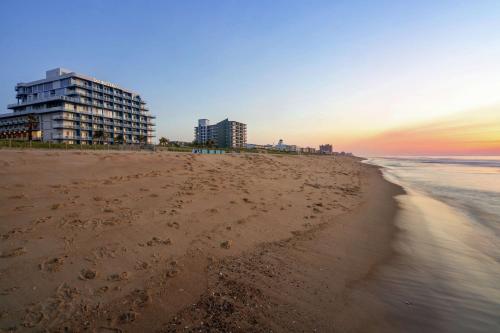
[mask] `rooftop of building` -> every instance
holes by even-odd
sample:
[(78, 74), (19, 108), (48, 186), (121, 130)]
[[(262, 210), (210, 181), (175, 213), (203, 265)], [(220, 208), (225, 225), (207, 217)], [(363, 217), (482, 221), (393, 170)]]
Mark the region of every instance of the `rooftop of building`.
[(230, 120), (227, 118), (218, 122), (215, 124), (210, 124), (210, 120), (205, 118), (200, 118), (202, 119), (198, 119), (198, 125), (201, 126), (215, 126), (223, 122), (227, 122), (232, 123), (241, 124), (245, 126), (247, 124), (237, 121)]
[(121, 90), (134, 95), (140, 95), (134, 91), (120, 86), (113, 83), (101, 80), (82, 74), (75, 72), (71, 70), (60, 67), (46, 71), (46, 75), (45, 79), (43, 79), (27, 82), (21, 82), (17, 83), (16, 87), (21, 87), (34, 85), (53, 81), (66, 78), (75, 77), (94, 82), (100, 84), (104, 85)]

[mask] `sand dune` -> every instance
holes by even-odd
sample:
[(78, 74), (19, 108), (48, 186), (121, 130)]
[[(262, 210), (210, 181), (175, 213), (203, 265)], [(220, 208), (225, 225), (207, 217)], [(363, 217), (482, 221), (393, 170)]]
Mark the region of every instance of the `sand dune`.
[[(376, 169), (359, 163), (358, 159), (320, 156), (291, 156), (250, 154), (201, 156), (188, 154), (127, 152), (76, 152), (20, 151), (2, 150), (0, 156), (3, 166), (0, 173), (0, 328), (32, 331), (83, 330), (108, 332), (133, 331), (219, 330), (244, 331), (249, 329), (267, 331), (328, 329), (333, 317), (329, 315), (322, 318), (320, 310), (306, 312), (307, 308), (339, 309), (339, 297), (347, 297), (345, 286), (352, 281), (361, 279), (388, 253), (393, 209), (386, 208), (394, 189), (382, 181)], [(386, 200), (384, 220), (377, 225), (352, 218), (376, 195)], [(339, 280), (344, 282), (329, 294), (324, 291)], [(353, 249), (353, 241), (365, 241), (360, 249)], [(348, 320), (342, 319), (343, 327), (351, 327)], [(322, 273), (311, 276), (311, 269)]]

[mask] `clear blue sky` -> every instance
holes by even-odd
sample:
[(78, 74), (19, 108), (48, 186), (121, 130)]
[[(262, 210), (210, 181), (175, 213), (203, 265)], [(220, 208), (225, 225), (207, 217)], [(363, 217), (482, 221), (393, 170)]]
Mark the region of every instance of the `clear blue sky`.
[(494, 104), (500, 100), (500, 1), (201, 1), (17, 1), (1, 0), (0, 5), (0, 106), (14, 102), (14, 87), (17, 82), (42, 78), (47, 68), (64, 67), (127, 87), (141, 93), (157, 116), (157, 134), (171, 139), (192, 140), (193, 127), (199, 117), (216, 121), (227, 118), (247, 123), (249, 142), (272, 143), (283, 137), (288, 144), (315, 145), (323, 142), (344, 143), (357, 136), (405, 123), (424, 120), (478, 106)]

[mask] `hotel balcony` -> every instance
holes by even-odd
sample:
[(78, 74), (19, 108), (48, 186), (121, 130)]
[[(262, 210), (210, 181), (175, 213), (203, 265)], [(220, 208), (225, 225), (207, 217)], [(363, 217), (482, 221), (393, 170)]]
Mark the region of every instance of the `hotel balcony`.
[(56, 123), (57, 124), (53, 124), (53, 128), (63, 128), (76, 129), (80, 129), (80, 125), (76, 124), (72, 124)]
[(52, 139), (63, 139), (74, 140), (78, 140), (82, 137), (78, 136), (70, 135), (54, 134), (52, 137)]
[(76, 121), (80, 121), (80, 119), (78, 118), (72, 117), (65, 115), (57, 115), (52, 117), (52, 120), (67, 120)]
[[(13, 104), (9, 104), (8, 107), (10, 109), (35, 104), (39, 104), (45, 102), (55, 101), (60, 100), (80, 104), (97, 107), (110, 110), (116, 110), (124, 112), (131, 114), (140, 115), (150, 118), (155, 118), (155, 116), (150, 115), (142, 113), (138, 110), (126, 110), (120, 106), (116, 106), (106, 105), (99, 103), (95, 101), (86, 101), (79, 97), (57, 96), (51, 96), (49, 97), (45, 97), (34, 100), (21, 102)], [(71, 112), (84, 113), (91, 114), (91, 111), (79, 110), (75, 110), (66, 108), (64, 109)], [(54, 109), (62, 108), (62, 106), (58, 107), (54, 107)], [(30, 111), (29, 113), (34, 111)]]
[[(28, 130), (28, 126), (13, 126), (9, 128), (4, 128), (0, 129), (0, 132), (23, 132)], [(38, 128), (34, 128), (33, 131), (37, 131), (40, 129)]]

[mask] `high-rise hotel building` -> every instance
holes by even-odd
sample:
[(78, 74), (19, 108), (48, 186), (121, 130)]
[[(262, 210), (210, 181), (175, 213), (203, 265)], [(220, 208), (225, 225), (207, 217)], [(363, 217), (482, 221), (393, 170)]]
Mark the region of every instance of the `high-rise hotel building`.
[(210, 125), (209, 119), (199, 119), (198, 124), (195, 128), (195, 141), (199, 144), (205, 145), (210, 139), (217, 147), (224, 148), (245, 148), (247, 140), (247, 129), (246, 124), (226, 119), (214, 125)]
[(12, 112), (0, 115), (0, 138), (10, 138), (27, 139), (30, 129), (34, 140), (74, 144), (111, 143), (153, 143), (154, 135), (154, 116), (150, 113), (146, 103), (139, 94), (111, 83), (103, 81), (60, 68), (46, 71), (46, 78), (41, 80), (16, 84), (16, 93), (17, 103), (8, 105)]

